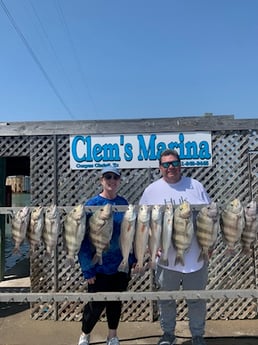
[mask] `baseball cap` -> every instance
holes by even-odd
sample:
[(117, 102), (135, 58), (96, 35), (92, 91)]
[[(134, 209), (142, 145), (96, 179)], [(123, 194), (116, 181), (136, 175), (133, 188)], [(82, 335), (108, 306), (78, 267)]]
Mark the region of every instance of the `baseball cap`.
[(101, 172), (102, 176), (103, 175), (107, 173), (113, 173), (118, 176), (120, 176), (121, 175), (118, 169), (114, 167), (110, 166), (107, 166), (103, 168)]

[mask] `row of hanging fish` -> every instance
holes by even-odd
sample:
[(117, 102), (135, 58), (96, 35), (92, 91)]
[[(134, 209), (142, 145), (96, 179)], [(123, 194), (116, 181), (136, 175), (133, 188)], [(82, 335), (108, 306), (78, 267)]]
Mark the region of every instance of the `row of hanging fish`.
[[(184, 256), (191, 244), (194, 232), (196, 227), (196, 236), (201, 248), (199, 260), (208, 260), (210, 251), (214, 248), (220, 231), (227, 246), (227, 252), (233, 254), (237, 244), (241, 243), (243, 254), (248, 255), (257, 237), (258, 226), (256, 201), (251, 201), (244, 208), (238, 198), (228, 202), (220, 213), (217, 203), (213, 202), (201, 208), (194, 222), (192, 207), (186, 200), (176, 207), (171, 203), (164, 205), (142, 205), (138, 207), (130, 204), (125, 212), (121, 226), (120, 245), (123, 258), (117, 270), (124, 272), (129, 272), (128, 260), (130, 252), (134, 252), (137, 260), (133, 273), (141, 274), (146, 271), (145, 254), (149, 253), (149, 261), (146, 268), (155, 269), (157, 255), (160, 256), (160, 263), (168, 266), (168, 251), (172, 241), (176, 252), (175, 264), (184, 265)], [(14, 252), (18, 252), (22, 242), (27, 238), (32, 251), (43, 241), (47, 253), (51, 255), (57, 244), (58, 234), (63, 230), (64, 243), (67, 253), (67, 261), (72, 264), (76, 255), (77, 255), (86, 232), (86, 214), (84, 205), (80, 204), (70, 209), (72, 210), (65, 215), (62, 228), (60, 209), (55, 205), (45, 208), (39, 206), (34, 208), (30, 211), (29, 207), (21, 208), (12, 218), (12, 234), (15, 245)], [(102, 264), (102, 253), (108, 249), (113, 229), (113, 214), (112, 205), (108, 204), (97, 209), (89, 218), (88, 237), (97, 251), (93, 259), (93, 264), (97, 263)]]
[(224, 209), (221, 214), (221, 227), (223, 238), (227, 245), (227, 250), (229, 254), (234, 254), (237, 244), (241, 244), (242, 249), (241, 253), (246, 255), (250, 255), (253, 246), (257, 238), (258, 226), (257, 207), (257, 203), (253, 200), (244, 207), (238, 198), (228, 203)]
[[(195, 230), (201, 250), (198, 260), (208, 260), (210, 255), (216, 244), (220, 232), (227, 248), (226, 252), (234, 255), (237, 244), (241, 244), (242, 254), (249, 255), (253, 245), (257, 238), (258, 229), (257, 206), (255, 201), (251, 201), (244, 208), (238, 198), (226, 204), (224, 208), (220, 212), (217, 203), (212, 202), (208, 205), (203, 206), (197, 213), (195, 220), (193, 220), (193, 211), (191, 205), (186, 201), (184, 201), (174, 209), (173, 204), (146, 206), (148, 205), (140, 205), (137, 215), (135, 206), (129, 205), (128, 209), (125, 213), (121, 229), (121, 235), (120, 240), (123, 259), (118, 269), (120, 271), (128, 272), (128, 257), (130, 252), (134, 251), (137, 261), (136, 265), (133, 269), (133, 273), (143, 274), (147, 268), (155, 268), (157, 255), (159, 256), (160, 263), (164, 265), (168, 265), (168, 250), (172, 242), (176, 252), (176, 256), (174, 264), (179, 264), (184, 265), (184, 256), (191, 244)], [(149, 261), (146, 266), (144, 262), (146, 253), (149, 253)]]
[[(62, 213), (56, 205), (52, 205), (44, 209), (42, 206), (33, 207), (30, 211), (30, 208), (26, 206), (19, 210), (12, 216), (11, 227), (12, 236), (14, 243), (14, 253), (19, 253), (20, 245), (27, 239), (29, 243), (31, 251), (34, 252), (37, 246), (38, 247), (42, 241), (48, 255), (52, 254), (57, 245), (58, 237), (62, 230)], [(80, 246), (85, 234), (86, 224), (86, 214), (84, 210), (84, 206), (80, 204), (71, 209), (71, 211), (66, 214), (63, 221), (64, 229), (63, 235), (64, 235), (65, 246), (67, 251), (67, 259), (70, 264), (72, 263), (76, 254), (78, 253)]]

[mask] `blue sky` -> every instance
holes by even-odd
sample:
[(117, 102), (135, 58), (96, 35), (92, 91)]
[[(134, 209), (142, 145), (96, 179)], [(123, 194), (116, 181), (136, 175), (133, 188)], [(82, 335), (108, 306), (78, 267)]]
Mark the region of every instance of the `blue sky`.
[(207, 112), (217, 115), (233, 115), (237, 118), (258, 118), (258, 0), (252, 0), (43, 0), (0, 0), (0, 39), (1, 43), (0, 68), (1, 83), (0, 122), (11, 121), (78, 120), (200, 116)]

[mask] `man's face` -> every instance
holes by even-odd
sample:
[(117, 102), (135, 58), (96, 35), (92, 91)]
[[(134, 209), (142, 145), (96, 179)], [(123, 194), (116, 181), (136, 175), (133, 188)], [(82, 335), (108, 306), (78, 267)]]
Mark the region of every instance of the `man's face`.
[(169, 156), (164, 156), (161, 158), (161, 162), (159, 167), (164, 179), (168, 183), (174, 183), (178, 182), (181, 178), (181, 165), (176, 156), (172, 155), (167, 155)]

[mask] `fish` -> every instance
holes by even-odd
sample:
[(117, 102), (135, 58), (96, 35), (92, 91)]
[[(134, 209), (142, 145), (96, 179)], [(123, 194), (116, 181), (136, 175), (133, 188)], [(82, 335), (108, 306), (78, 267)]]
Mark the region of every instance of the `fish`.
[(153, 205), (151, 211), (150, 227), (150, 231), (148, 241), (148, 246), (150, 254), (150, 258), (149, 265), (150, 268), (155, 270), (156, 268), (156, 258), (160, 247), (162, 228), (162, 227), (163, 205)]
[(161, 255), (159, 261), (160, 264), (163, 265), (168, 266), (168, 252), (169, 248), (171, 245), (172, 239), (173, 221), (174, 213), (173, 204), (171, 203), (167, 203), (164, 210), (163, 217), (163, 221), (161, 239)]
[(51, 255), (56, 247), (57, 243), (58, 235), (60, 231), (61, 223), (60, 216), (60, 212), (57, 206), (58, 205), (51, 205), (45, 209), (45, 217), (44, 226), (42, 232), (42, 236), (46, 251), (49, 256)]
[(110, 241), (113, 233), (113, 221), (112, 204), (107, 204), (100, 207), (90, 216), (89, 221), (89, 237), (92, 244), (95, 248), (96, 252), (92, 260), (92, 264), (97, 264), (102, 265), (103, 261), (102, 260), (102, 256), (103, 252), (109, 248)]
[(215, 246), (220, 230), (220, 216), (218, 206), (216, 202), (211, 202), (209, 205), (203, 206), (197, 214), (196, 219), (196, 234), (197, 240), (201, 248), (201, 252), (199, 256), (198, 261), (202, 260), (207, 261), (209, 260), (209, 252), (212, 251)]
[(252, 252), (252, 248), (254, 244), (257, 239), (258, 226), (257, 211), (257, 202), (253, 200), (247, 204), (244, 208), (245, 225), (241, 236), (241, 245), (242, 247), (241, 254), (250, 256)]
[(193, 237), (194, 231), (192, 214), (191, 205), (187, 201), (183, 201), (180, 205), (177, 206), (174, 212), (174, 217), (172, 237), (173, 242), (176, 252), (175, 265), (179, 264), (184, 265), (184, 254), (189, 248)]
[(27, 237), (30, 245), (31, 250), (33, 253), (40, 242), (44, 225), (44, 210), (42, 206), (37, 206), (32, 209), (30, 216), (30, 220), (28, 229), (27, 233)]
[(241, 238), (245, 224), (244, 214), (244, 210), (242, 205), (239, 199), (235, 197), (235, 199), (227, 203), (225, 207), (221, 213), (221, 218), (220, 220), (222, 233), (224, 241), (227, 247), (226, 254), (229, 255), (235, 255), (235, 248), (238, 243), (240, 243)]
[(77, 255), (79, 251), (80, 247), (85, 235), (86, 229), (86, 214), (85, 209), (83, 204), (79, 204), (72, 208), (70, 212), (65, 216), (64, 223), (64, 238), (67, 251), (67, 264), (74, 266), (74, 261), (75, 255)]
[(26, 238), (26, 236), (29, 224), (30, 218), (30, 210), (28, 206), (26, 206), (21, 209), (20, 209), (12, 216), (11, 225), (11, 230), (12, 238), (14, 242), (15, 247), (14, 245), (13, 253), (16, 254), (20, 253), (20, 246), (24, 241)]
[(119, 238), (120, 244), (120, 246), (123, 258), (119, 266), (118, 267), (118, 271), (128, 273), (129, 271), (129, 265), (128, 261), (129, 255), (133, 250), (133, 243), (135, 234), (136, 226), (136, 217), (137, 219), (136, 209), (135, 205), (129, 203), (128, 208), (124, 214), (123, 219), (121, 225), (120, 240)]
[(147, 205), (142, 205), (139, 207), (136, 224), (136, 228), (134, 244), (134, 250), (135, 256), (137, 261), (133, 270), (132, 271), (133, 274), (140, 274), (140, 275), (144, 274), (145, 270), (144, 263), (144, 257), (147, 250), (148, 241), (150, 228), (150, 213), (151, 207)]

